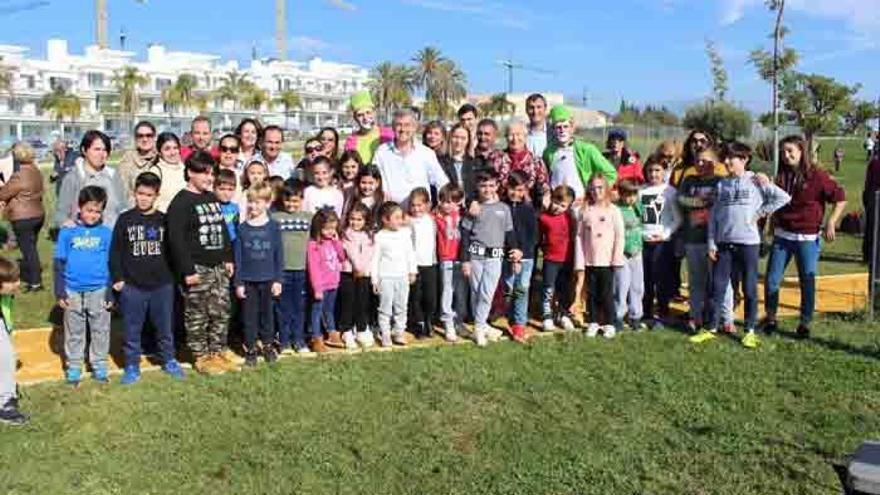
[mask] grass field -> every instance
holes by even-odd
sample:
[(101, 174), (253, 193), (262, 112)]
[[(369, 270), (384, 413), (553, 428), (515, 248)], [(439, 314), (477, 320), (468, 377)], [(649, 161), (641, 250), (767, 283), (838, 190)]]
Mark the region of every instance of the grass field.
[(0, 451), (0, 484), (7, 494), (225, 493), (552, 494), (664, 493), (677, 494), (839, 494), (831, 466), (865, 439), (880, 437), (879, 344), (874, 326), (831, 318), (817, 323), (812, 341), (801, 342), (782, 336), (766, 338), (758, 351), (747, 351), (728, 338), (695, 348), (677, 331), (623, 335), (610, 342), (571, 335), (539, 339), (527, 347), (507, 342), (482, 350), (470, 345), (331, 358), (286, 360), (251, 371), (218, 377), (191, 376), (176, 383), (157, 373), (145, 375), (143, 383), (127, 388), (86, 383), (78, 391), (57, 383), (25, 388), (24, 406), (35, 416), (29, 427), (4, 430)]

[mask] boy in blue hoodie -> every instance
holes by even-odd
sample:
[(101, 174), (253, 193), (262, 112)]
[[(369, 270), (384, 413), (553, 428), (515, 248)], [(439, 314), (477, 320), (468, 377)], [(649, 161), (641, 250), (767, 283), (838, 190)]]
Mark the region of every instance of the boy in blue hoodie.
[(725, 161), (730, 175), (720, 180), (717, 187), (716, 200), (710, 212), (708, 227), (708, 254), (713, 263), (713, 301), (716, 305), (712, 312), (713, 324), (711, 328), (717, 328), (721, 311), (719, 302), (730, 283), (732, 275), (738, 274), (743, 282), (745, 302), (745, 324), (746, 332), (741, 343), (748, 348), (756, 348), (760, 343), (754, 331), (757, 320), (757, 283), (760, 237), (757, 223), (760, 218), (769, 215), (789, 202), (791, 198), (788, 194), (769, 180), (766, 175), (746, 171), (751, 158), (751, 149), (743, 143), (733, 142), (725, 150)]
[(112, 236), (112, 230), (102, 223), (102, 214), (107, 201), (107, 194), (102, 187), (86, 186), (79, 192), (78, 201), (79, 213), (76, 225), (64, 228), (60, 231), (54, 257), (54, 280), (55, 294), (59, 307), (64, 310), (64, 344), (67, 361), (66, 379), (69, 384), (78, 385), (81, 379), (81, 370), (84, 360), (87, 328), (90, 332), (89, 361), (92, 367), (94, 380), (108, 382), (107, 360), (110, 342), (110, 296), (109, 255)]

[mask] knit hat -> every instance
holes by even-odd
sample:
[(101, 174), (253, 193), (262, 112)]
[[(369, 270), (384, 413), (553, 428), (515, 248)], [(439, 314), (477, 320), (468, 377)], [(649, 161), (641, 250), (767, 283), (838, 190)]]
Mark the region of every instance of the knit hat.
[(573, 116), (571, 110), (567, 107), (563, 105), (555, 105), (550, 111), (549, 116), (551, 124), (555, 124), (561, 122), (572, 120)]
[(356, 112), (375, 108), (370, 91), (363, 90), (355, 93), (351, 96), (350, 107), (353, 112)]

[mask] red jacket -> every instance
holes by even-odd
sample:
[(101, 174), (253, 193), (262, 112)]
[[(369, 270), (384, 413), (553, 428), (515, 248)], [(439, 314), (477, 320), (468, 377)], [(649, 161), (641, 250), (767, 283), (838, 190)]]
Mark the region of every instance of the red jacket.
[[(191, 146), (185, 146), (180, 149), (181, 159), (183, 162), (196, 150)], [(215, 161), (219, 161), (219, 147), (213, 146), (208, 150), (211, 155)]]
[(775, 227), (794, 233), (812, 235), (819, 233), (824, 217), (826, 203), (836, 203), (845, 200), (845, 191), (823, 170), (813, 168), (806, 176), (802, 187), (797, 190), (794, 186), (794, 175), (788, 169), (782, 169), (776, 179), (776, 183), (791, 196), (791, 201), (786, 205), (775, 212), (773, 218)]
[(456, 211), (449, 215), (437, 213), (434, 217), (436, 223), (437, 237), (437, 253), (438, 261), (442, 262), (447, 261), (459, 261), (460, 235), (459, 227), (460, 219), (460, 213)]
[(623, 180), (629, 180), (636, 184), (642, 184), (645, 182), (642, 164), (640, 160), (640, 155), (634, 150), (624, 149), (619, 161), (608, 152), (605, 153), (606, 158), (614, 165), (617, 172), (617, 183)]
[(548, 212), (544, 212), (540, 214), (539, 223), (539, 227), (541, 238), (540, 246), (545, 260), (558, 263), (563, 263), (570, 262), (573, 258), (573, 248), (574, 220), (571, 212), (555, 215)]

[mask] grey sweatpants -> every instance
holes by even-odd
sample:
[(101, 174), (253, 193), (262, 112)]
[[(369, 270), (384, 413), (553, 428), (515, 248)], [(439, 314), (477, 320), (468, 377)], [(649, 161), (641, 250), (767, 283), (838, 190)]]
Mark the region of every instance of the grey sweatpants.
[(16, 387), (15, 374), (17, 361), (17, 357), (11, 337), (4, 325), (0, 327), (0, 409), (12, 399), (16, 398)]
[(379, 283), (379, 297), (378, 320), (379, 328), (381, 332), (390, 331), (392, 326), (392, 317), (393, 319), (393, 329), (394, 333), (402, 333), (406, 330), (408, 303), (410, 285), (407, 277), (388, 278), (382, 277)]
[(614, 276), (617, 319), (621, 322), (628, 313), (630, 323), (641, 320), (643, 313), (644, 277), (642, 253), (638, 253), (625, 260), (624, 265), (614, 271)]
[(64, 324), (65, 328), (64, 345), (68, 368), (74, 368), (81, 369), (83, 365), (86, 341), (86, 331), (90, 335), (89, 360), (92, 368), (107, 367), (107, 363), (110, 344), (110, 330), (111, 314), (104, 308), (105, 296), (105, 288), (87, 292), (67, 292), (69, 306), (64, 313)]
[(502, 274), (502, 258), (472, 259), (471, 264), (470, 284), (471, 290), (471, 302), (475, 328), (483, 328), (487, 326), (494, 296)]

